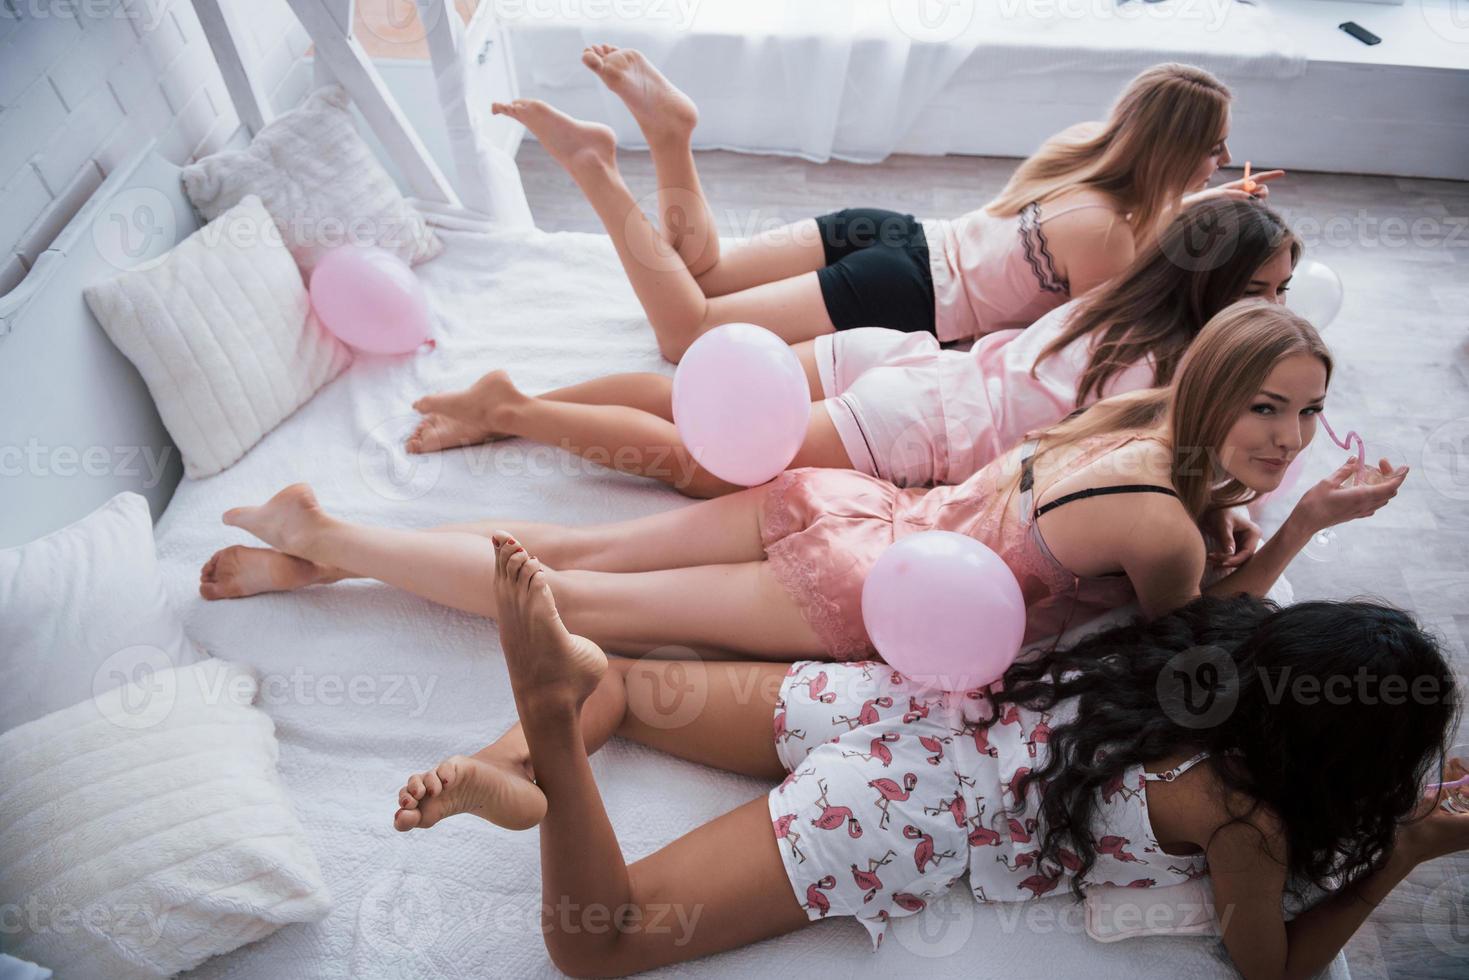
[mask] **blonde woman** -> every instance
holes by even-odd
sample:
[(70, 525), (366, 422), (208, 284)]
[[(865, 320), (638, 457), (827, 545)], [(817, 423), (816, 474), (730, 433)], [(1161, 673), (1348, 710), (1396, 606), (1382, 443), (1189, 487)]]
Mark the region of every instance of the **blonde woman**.
[[(493, 111), (522, 121), (577, 183), (600, 217), (667, 358), (675, 362), (703, 331), (726, 322), (756, 322), (793, 344), (842, 329), (872, 326), (931, 333), (944, 343), (1029, 324), (1049, 310), (1118, 274), (1190, 193), (1248, 196), (1241, 180), (1203, 191), (1216, 169), (1228, 162), (1229, 90), (1201, 68), (1163, 64), (1143, 72), (1125, 89), (1105, 123), (1076, 126), (1056, 136), (1020, 166), (999, 196), (983, 208), (952, 221), (919, 223), (913, 216), (864, 207), (839, 211), (764, 233), (724, 255), (695, 167), (690, 140), (699, 115), (694, 104), (638, 52), (601, 44), (584, 50), (583, 60), (626, 104), (645, 134), (657, 172), (659, 228), (651, 226), (617, 170), (613, 132), (603, 125), (576, 120), (535, 99), (493, 105)], [(1255, 194), (1263, 198), (1279, 170), (1255, 175)]]
[[(570, 527), (493, 520), (436, 530), (405, 530), (355, 525), (326, 514), (306, 485), (288, 487), (262, 506), (232, 509), (223, 518), (269, 544), (273, 550), (235, 547), (219, 552), (201, 571), (201, 593), (212, 600), (362, 576), (374, 578), (448, 606), (493, 617), (491, 535), (499, 528), (545, 562), (568, 628), (618, 652), (643, 654), (682, 644), (703, 654), (789, 661), (807, 658), (850, 660), (873, 656), (859, 603), (866, 573), (895, 538), (933, 528), (968, 534), (992, 548), (1014, 571), (1027, 603), (1027, 639), (1044, 638), (1085, 617), (1138, 599), (1146, 617), (1159, 616), (1199, 595), (1207, 557), (1199, 521), (1278, 486), (1290, 461), (1313, 438), (1332, 363), (1314, 328), (1282, 307), (1251, 300), (1228, 308), (1209, 322), (1185, 356), (1171, 386), (1117, 396), (1034, 436), (957, 486), (907, 490), (855, 471), (810, 468), (785, 472), (768, 485), (612, 526)], [(1208, 592), (1263, 596), (1311, 535), (1328, 526), (1372, 513), (1394, 495), (1408, 472), (1380, 463), (1374, 484), (1347, 488), (1348, 465), (1307, 492), (1278, 533)]]
[[(987, 334), (968, 351), (941, 348), (934, 336), (868, 327), (826, 335), (793, 346), (805, 369), (814, 400), (806, 437), (789, 468), (822, 467), (859, 470), (903, 487), (960, 482), (1020, 441), (1026, 432), (1056, 423), (1075, 409), (1126, 391), (1168, 384), (1188, 344), (1211, 317), (1243, 297), (1283, 303), (1302, 245), (1276, 213), (1257, 200), (1215, 199), (1196, 201), (1180, 211), (1122, 273), (1088, 294), (1054, 309), (1030, 327)], [(497, 369), (463, 392), (424, 397), (416, 403), (427, 419), (407, 444), (411, 452), (431, 451), (430, 430), (438, 419), (453, 419), (467, 443), (514, 435), (556, 446), (628, 472), (663, 480), (690, 497), (711, 497), (740, 490), (698, 466), (672, 422), (672, 378), (658, 373), (630, 373), (599, 378), (534, 397), (519, 392), (505, 371)]]

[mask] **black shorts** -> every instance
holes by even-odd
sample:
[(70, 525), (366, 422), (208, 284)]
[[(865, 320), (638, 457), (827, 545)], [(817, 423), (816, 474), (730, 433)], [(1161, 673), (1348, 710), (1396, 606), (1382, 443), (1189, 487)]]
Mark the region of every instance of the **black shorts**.
[(829, 317), (837, 330), (871, 326), (884, 327), (909, 332), (935, 332), (935, 303), (928, 244), (921, 224), (911, 215), (880, 209), (852, 208), (816, 217), (827, 265), (816, 272)]

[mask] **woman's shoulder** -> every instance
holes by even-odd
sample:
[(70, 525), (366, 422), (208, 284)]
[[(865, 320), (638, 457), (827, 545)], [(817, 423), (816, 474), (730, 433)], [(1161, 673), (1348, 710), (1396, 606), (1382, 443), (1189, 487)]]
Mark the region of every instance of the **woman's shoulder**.
[[(1168, 439), (1152, 430), (1142, 429), (1097, 434), (1083, 438), (1076, 443), (1077, 455), (1087, 457), (1084, 462), (1078, 460), (1078, 468), (1086, 468), (1089, 476), (1098, 481), (1097, 485), (1145, 483), (1172, 488), (1172, 453)], [(1124, 398), (1138, 393), (1131, 392), (1117, 397)]]
[[(1210, 757), (1172, 781), (1149, 781), (1149, 809), (1159, 835), (1195, 843), (1204, 849), (1216, 844), (1237, 852), (1263, 850), (1277, 854), (1285, 839), (1284, 823), (1274, 808), (1227, 783), (1220, 772), (1221, 760)], [(1168, 760), (1159, 760), (1159, 765), (1166, 769)]]
[(1126, 206), (1116, 196), (1090, 185), (1076, 185), (1061, 190), (1038, 202), (1042, 221), (1064, 221), (1069, 224), (1088, 224), (1105, 225), (1121, 220), (1127, 211)]
[[(1172, 491), (1171, 453), (1167, 441), (1148, 430), (1130, 430), (1085, 436), (1048, 453), (1044, 437), (1040, 440), (1035, 478), (1036, 485), (1047, 487), (1042, 495), (1048, 500), (1079, 490), (1142, 485)], [(1175, 496), (1161, 493), (1134, 494), (1138, 499), (1109, 498), (1100, 502), (1103, 509), (1146, 507), (1151, 517), (1166, 517), (1175, 509), (1180, 521), (1167, 520), (1167, 526), (1155, 526), (1154, 535), (1166, 531), (1176, 523), (1179, 529), (1188, 528), (1187, 514)]]

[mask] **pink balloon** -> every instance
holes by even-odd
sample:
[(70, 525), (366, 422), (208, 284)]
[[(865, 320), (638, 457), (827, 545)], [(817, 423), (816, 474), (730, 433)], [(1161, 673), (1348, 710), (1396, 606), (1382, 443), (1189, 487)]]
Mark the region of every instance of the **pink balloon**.
[(412, 352), (429, 338), (430, 318), (425, 290), (409, 266), (395, 255), (375, 247), (345, 245), (329, 250), (314, 267), (309, 284), (311, 305), (322, 325), (345, 343), (366, 353), (397, 354)]
[(1022, 591), (1012, 571), (992, 549), (967, 535), (946, 531), (923, 531), (903, 537), (887, 548), (867, 575), (862, 596), (863, 620), (876, 649), (899, 672), (925, 686), (939, 690), (968, 690), (990, 684), (1000, 678), (1019, 652), (1026, 628), (1026, 610)]
[(721, 479), (745, 487), (770, 481), (789, 465), (804, 441), (812, 409), (809, 385), (801, 364), (791, 347), (770, 331), (747, 322), (721, 325), (699, 337), (687, 350), (675, 373), (672, 397), (674, 419), (683, 443), (706, 470)]

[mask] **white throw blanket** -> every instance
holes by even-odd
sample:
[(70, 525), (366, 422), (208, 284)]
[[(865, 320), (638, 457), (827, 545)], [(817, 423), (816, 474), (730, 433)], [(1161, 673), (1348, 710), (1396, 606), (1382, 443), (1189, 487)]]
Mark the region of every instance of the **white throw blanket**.
[[(614, 473), (523, 440), (423, 457), (406, 456), (400, 445), (418, 419), (409, 406), (419, 394), (467, 385), (486, 370), (502, 366), (529, 393), (623, 370), (670, 372), (606, 237), (586, 234), (493, 233), (439, 216), (445, 253), (418, 268), (432, 292), (440, 324), (436, 351), (403, 358), (362, 357), (224, 474), (182, 484), (158, 527), (159, 564), (196, 642), (220, 656), (252, 664), (262, 673), (261, 705), (275, 719), (281, 743), (280, 770), (334, 895), (332, 914), (317, 924), (292, 927), (193, 971), (197, 978), (311, 977), (350, 980), (384, 977), (480, 978), (558, 976), (546, 956), (539, 924), (540, 883), (538, 834), (505, 831), (469, 816), (456, 817), (428, 831), (398, 834), (391, 827), (397, 791), (409, 773), (494, 740), (516, 717), (494, 624), (370, 582), (351, 582), (241, 601), (205, 603), (196, 594), (199, 567), (217, 548), (253, 539), (218, 522), (226, 507), (262, 501), (289, 482), (309, 481), (327, 510), (359, 522), (418, 527), (499, 516), (587, 524), (635, 517), (691, 503), (659, 483)], [(841, 919), (660, 974), (759, 978), (796, 975), (1075, 976), (1136, 980), (1140, 976), (1233, 977), (1215, 940), (1168, 937), (1103, 945), (1086, 938), (1079, 906), (1058, 924), (1069, 898), (1042, 899), (1017, 919), (958, 895), (947, 918), (933, 914), (905, 919), (875, 956), (860, 925)], [(615, 739), (593, 758), (594, 773), (627, 859), (636, 860), (770, 787)]]

